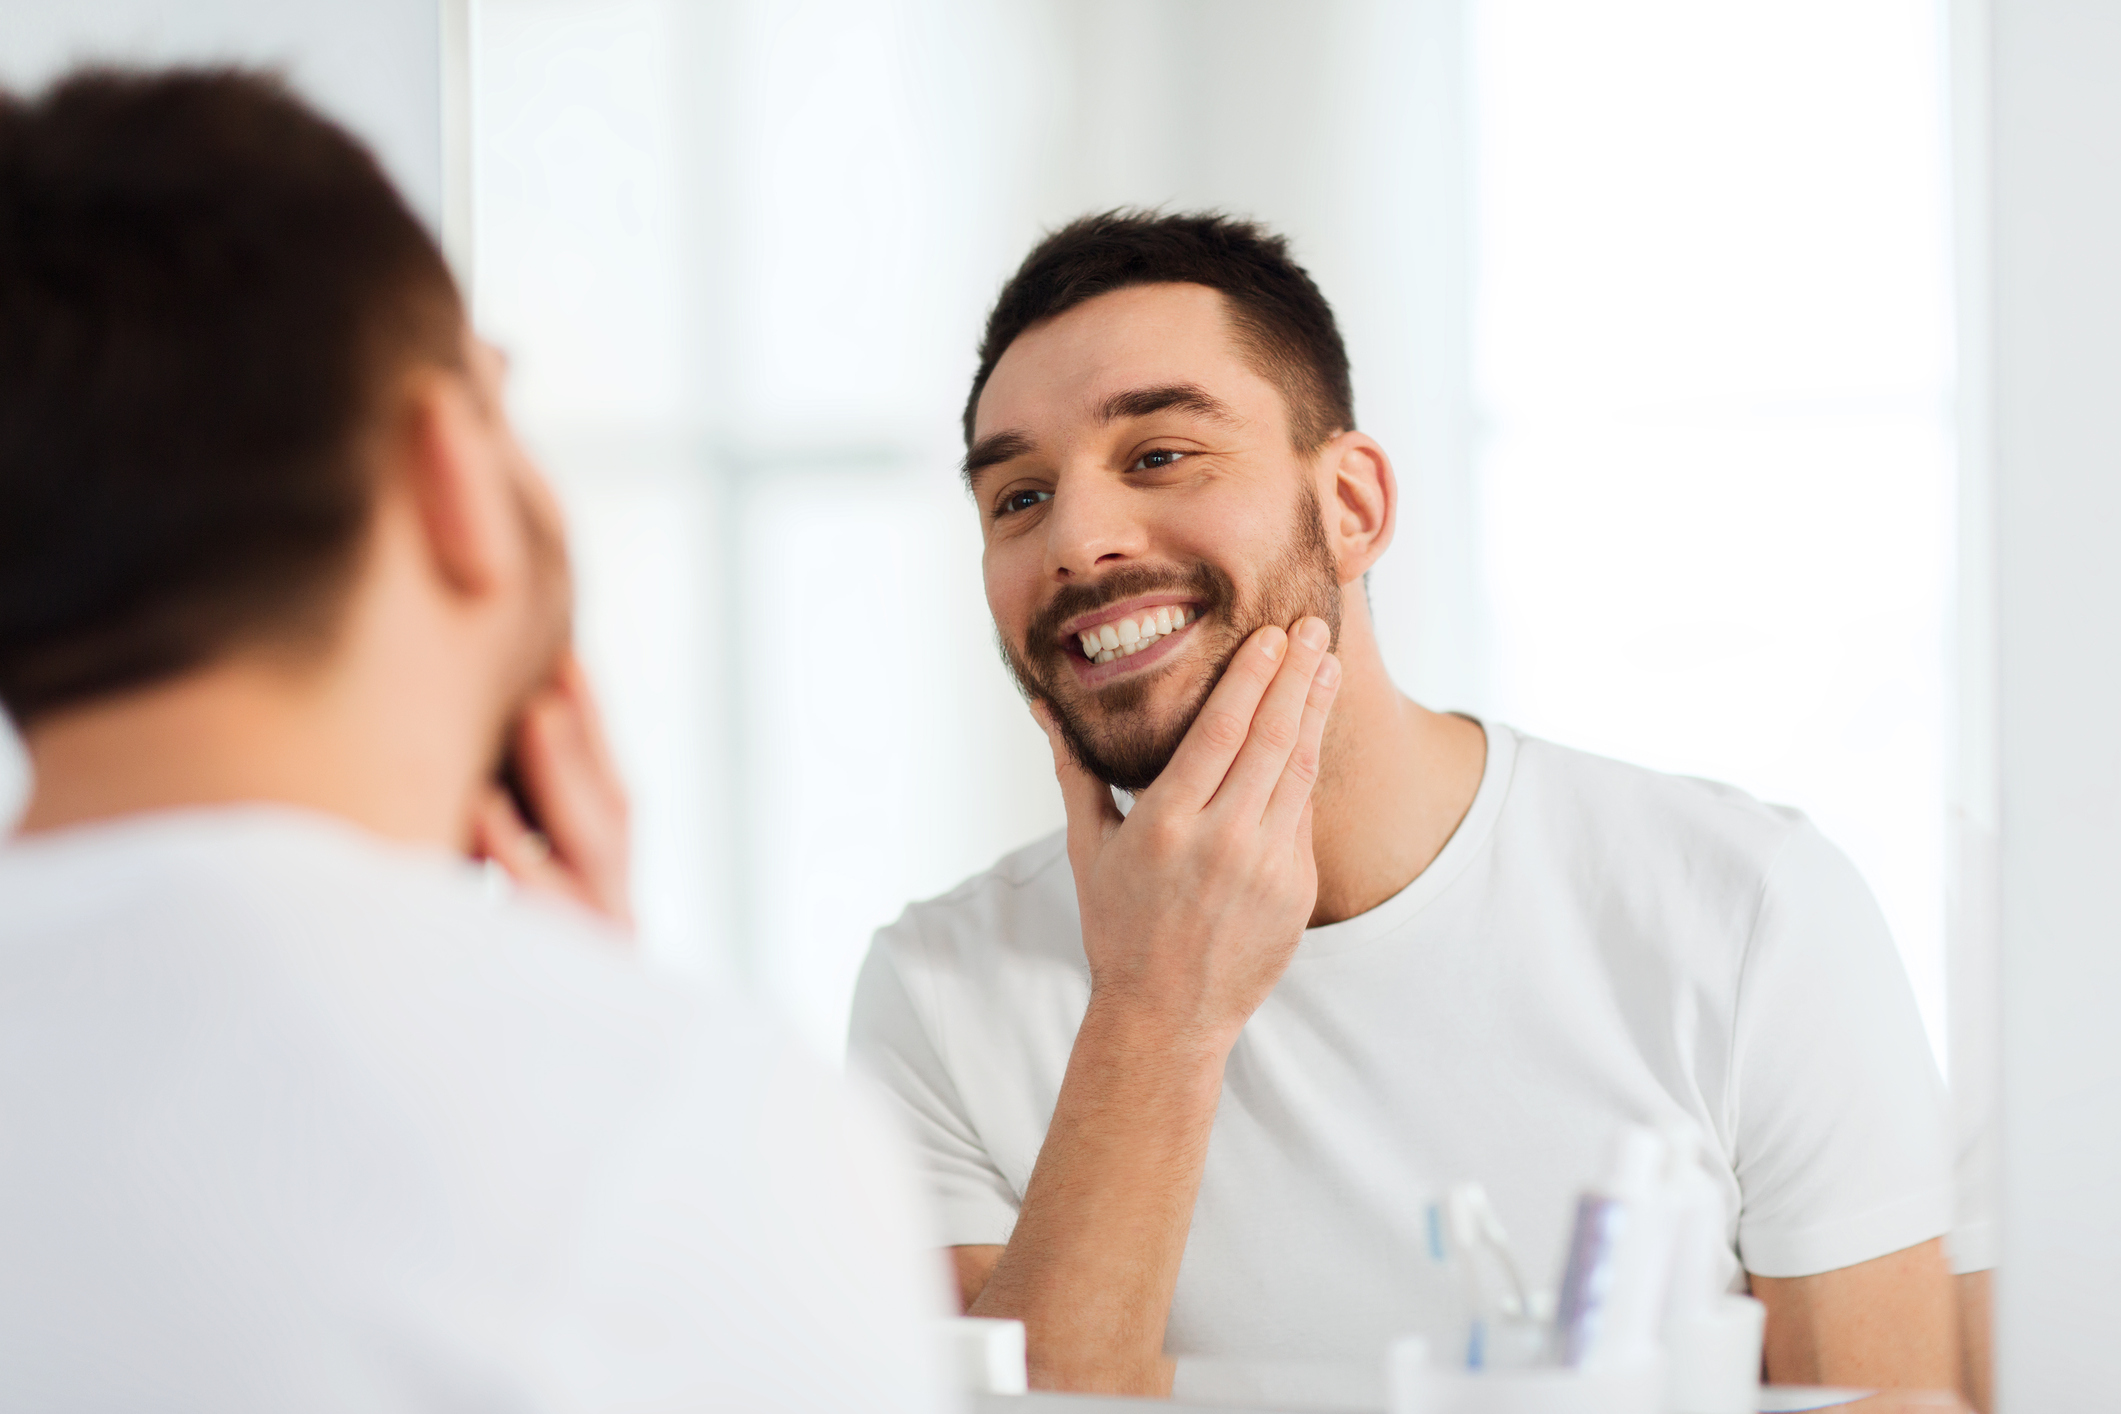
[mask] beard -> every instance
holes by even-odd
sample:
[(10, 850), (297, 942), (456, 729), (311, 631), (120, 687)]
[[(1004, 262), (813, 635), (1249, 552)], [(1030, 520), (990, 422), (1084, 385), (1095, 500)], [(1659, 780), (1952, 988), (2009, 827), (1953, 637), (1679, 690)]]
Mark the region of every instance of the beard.
[[(1343, 609), (1337, 571), (1315, 490), (1305, 480), (1296, 507), (1295, 523), (1284, 547), (1249, 590), (1241, 590), (1225, 571), (1202, 560), (1188, 567), (1125, 566), (1090, 584), (1064, 586), (1033, 619), (1021, 654), (1002, 639), (1002, 655), (1026, 698), (1047, 705), (1075, 762), (1111, 787), (1137, 793), (1147, 788), (1167, 766), (1240, 646), (1258, 629), (1271, 623), (1287, 628), (1306, 615), (1326, 621), (1336, 647)], [(1203, 639), (1202, 664), (1182, 691), (1180, 710), (1159, 721), (1147, 711), (1156, 671), (1124, 678), (1106, 687), (1086, 690), (1078, 684), (1060, 626), (1072, 618), (1138, 595), (1167, 592), (1193, 595), (1200, 615), (1193, 632)]]

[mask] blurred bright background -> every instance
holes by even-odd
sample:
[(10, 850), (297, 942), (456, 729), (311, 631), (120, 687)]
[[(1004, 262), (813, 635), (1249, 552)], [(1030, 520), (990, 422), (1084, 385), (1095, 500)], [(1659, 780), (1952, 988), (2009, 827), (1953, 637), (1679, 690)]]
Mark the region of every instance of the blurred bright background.
[(1060, 823), (1044, 747), (999, 665), (979, 588), (977, 527), (954, 476), (957, 419), (986, 302), (1042, 229), (1117, 204), (1225, 207), (1284, 229), (1339, 311), (1355, 365), (1358, 417), (1395, 454), (1406, 495), (1399, 538), (1372, 585), (1389, 661), (1414, 696), (1648, 766), (1723, 779), (1808, 812), (1857, 860), (1886, 908), (1943, 1058), (1946, 723), (1954, 494), (1944, 52), (1934, 0), (978, 0), (469, 0), (469, 266), (478, 320), (515, 358), (515, 410), (570, 505), (583, 590), (583, 639), (637, 804), (639, 903), (651, 949), (677, 966), (753, 979), (789, 1011), (821, 1051), (837, 1053), (854, 975), (873, 928)]
[(1390, 661), (1417, 697), (1657, 768), (1720, 778), (1806, 810), (1858, 861), (1886, 906), (1943, 1054), (1943, 782), (1952, 490), (1946, 151), (1939, 14), (1927, 0), (1412, 0), (1295, 4), (1192, 0), (682, 4), (672, 0), (480, 0), (473, 24), (474, 273), (479, 320), (517, 356), (517, 407), (573, 506), (585, 587), (586, 638), (640, 806), (642, 910), (660, 952), (763, 983), (823, 1049), (836, 1049), (854, 973), (872, 929), (1060, 822), (1043, 748), (1001, 670), (980, 596), (975, 520), (953, 477), (957, 421), (985, 303), (1040, 231), (1083, 211), (1122, 203), (1227, 207), (1288, 231), (1347, 326), (1362, 422), (1393, 450), (1410, 493), (1400, 538), (1374, 585)]

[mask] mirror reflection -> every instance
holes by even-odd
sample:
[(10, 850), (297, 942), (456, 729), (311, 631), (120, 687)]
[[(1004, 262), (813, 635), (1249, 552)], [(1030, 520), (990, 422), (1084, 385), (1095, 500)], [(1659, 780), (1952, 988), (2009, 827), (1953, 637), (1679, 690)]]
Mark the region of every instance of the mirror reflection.
[[(1267, 1410), (1990, 1408), (1988, 1274), (1994, 1264), (1993, 790), (1960, 465), (1949, 32), (1934, 5), (1415, 2), (458, 0), (399, 18), (206, 7), (183, 29), (145, 1), (18, 20), (1, 143), (12, 315), (1, 466), (0, 697), (19, 732), (19, 824), (0, 856), (11, 1033), (79, 1078), (38, 1109), (21, 1065), (7, 1103), (33, 1142), (0, 1171), (42, 1232), (0, 1297), (34, 1390), (110, 1394), (68, 1341), (157, 1339), (172, 1386), (232, 1409), (357, 1388), (447, 1407), (490, 1376), (528, 1407), (1032, 1408), (1031, 1390)], [(222, 1303), (299, 1294), (278, 1336), (224, 1313), (170, 1316), (211, 1232)], [(390, 1349), (440, 1352), (411, 1373), (343, 1345), (346, 1302), (386, 1312)], [(260, 1338), (274, 1352), (240, 1385), (217, 1353)], [(440, 78), (416, 122), (395, 86)]]

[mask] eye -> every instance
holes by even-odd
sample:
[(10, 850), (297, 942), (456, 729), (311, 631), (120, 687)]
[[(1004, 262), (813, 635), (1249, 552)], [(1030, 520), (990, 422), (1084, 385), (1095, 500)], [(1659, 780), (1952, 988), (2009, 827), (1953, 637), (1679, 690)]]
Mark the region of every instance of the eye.
[(1049, 491), (1030, 489), (1020, 489), (1006, 493), (997, 504), (995, 513), (998, 518), (1023, 510), (1027, 510), (1050, 499), (1053, 494)]
[(1129, 471), (1143, 471), (1167, 468), (1189, 454), (1184, 452), (1168, 450), (1155, 450), (1141, 456), (1130, 466)]

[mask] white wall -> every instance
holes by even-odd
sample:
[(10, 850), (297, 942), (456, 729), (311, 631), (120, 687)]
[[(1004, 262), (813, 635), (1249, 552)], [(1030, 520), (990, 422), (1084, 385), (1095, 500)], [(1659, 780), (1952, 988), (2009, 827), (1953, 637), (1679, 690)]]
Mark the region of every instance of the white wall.
[[(413, 206), (441, 234), (448, 214), (445, 187), (443, 12), (448, 0), (363, 0), (357, 5), (318, 0), (12, 0), (0, 5), (0, 82), (18, 92), (31, 92), (74, 63), (238, 63), (278, 67), (312, 101), (369, 142)], [(17, 814), (27, 781), (19, 744), (0, 719), (0, 828)]]
[(2121, 88), (2121, 9), (2105, 0), (2014, 0), (1993, 6), (1987, 62), (1990, 217), (1985, 231), (1992, 307), (1987, 365), (1992, 408), (1997, 634), (2004, 1197), (1998, 1328), (1999, 1407), (2012, 1412), (2108, 1409), (2121, 1401), (2121, 1282), (2121, 941), (2121, 554)]

